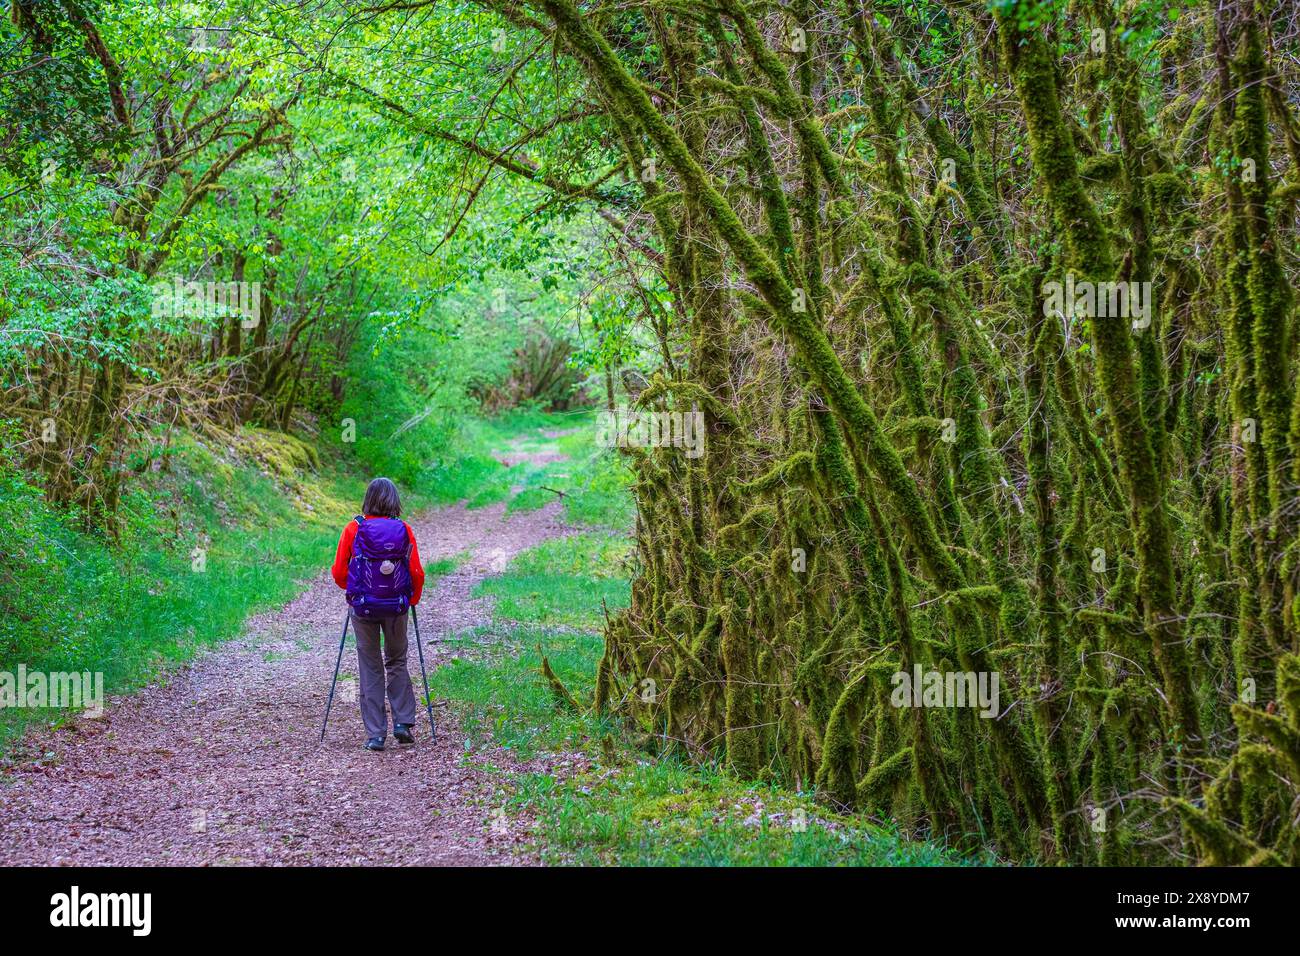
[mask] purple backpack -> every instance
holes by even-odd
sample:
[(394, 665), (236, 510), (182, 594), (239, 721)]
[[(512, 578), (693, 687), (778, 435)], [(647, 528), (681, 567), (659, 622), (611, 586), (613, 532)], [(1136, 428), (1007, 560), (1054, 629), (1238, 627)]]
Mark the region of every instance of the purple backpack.
[(358, 527), (353, 543), (353, 553), (348, 566), (346, 600), (356, 614), (365, 617), (404, 615), (409, 606), (413, 588), (408, 565), (411, 545), (405, 524), (401, 520), (381, 517), (368, 519), (361, 514), (355, 517)]

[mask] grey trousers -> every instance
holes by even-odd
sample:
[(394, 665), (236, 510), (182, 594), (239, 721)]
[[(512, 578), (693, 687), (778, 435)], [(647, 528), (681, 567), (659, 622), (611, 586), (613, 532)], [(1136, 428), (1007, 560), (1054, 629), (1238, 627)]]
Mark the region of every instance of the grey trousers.
[[(357, 645), (359, 668), (359, 698), (361, 714), (368, 736), (386, 738), (388, 730), (384, 701), (386, 688), (394, 722), (411, 725), (416, 722), (417, 704), (407, 666), (408, 638), (408, 615), (368, 618), (362, 618), (353, 614), (352, 621)], [(383, 639), (382, 656), (380, 643), (381, 631)]]

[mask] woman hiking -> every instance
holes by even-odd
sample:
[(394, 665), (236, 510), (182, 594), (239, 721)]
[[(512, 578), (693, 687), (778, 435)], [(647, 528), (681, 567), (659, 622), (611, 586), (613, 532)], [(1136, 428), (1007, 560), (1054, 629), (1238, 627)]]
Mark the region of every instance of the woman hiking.
[(425, 577), (412, 528), (400, 518), (401, 502), (393, 481), (380, 477), (369, 482), (360, 514), (343, 529), (331, 574), (340, 588), (344, 588), (356, 637), (360, 677), (360, 708), (368, 739), (364, 745), (368, 750), (383, 751), (387, 735), (387, 719), (384, 706), (385, 686), (392, 712), (394, 737), (400, 744), (414, 744), (412, 729), (418, 709), (407, 665), (407, 609), (419, 603)]

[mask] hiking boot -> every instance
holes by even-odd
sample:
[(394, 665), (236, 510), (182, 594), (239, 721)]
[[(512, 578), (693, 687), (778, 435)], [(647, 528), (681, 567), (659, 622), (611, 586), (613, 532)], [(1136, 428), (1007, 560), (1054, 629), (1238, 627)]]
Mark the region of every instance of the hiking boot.
[(396, 741), (402, 744), (414, 744), (414, 739), (411, 730), (411, 725), (398, 723), (394, 725), (393, 734)]
[(376, 736), (368, 739), (365, 745), (365, 749), (372, 751), (383, 751), (385, 746), (384, 738)]

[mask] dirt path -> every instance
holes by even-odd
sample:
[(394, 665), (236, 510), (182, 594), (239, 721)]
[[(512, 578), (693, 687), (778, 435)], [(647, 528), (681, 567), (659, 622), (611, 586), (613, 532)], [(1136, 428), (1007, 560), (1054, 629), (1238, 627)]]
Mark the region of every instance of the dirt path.
[[(367, 753), (355, 696), (356, 655), (349, 642), (325, 744), (316, 743), (342, 626), (343, 596), (325, 572), (291, 604), (250, 620), (244, 634), (163, 681), (108, 707), (104, 717), (31, 738), (28, 746), (51, 756), (14, 767), (9, 782), (0, 784), (0, 866), (25, 864), (134, 865), (514, 864), (532, 861), (515, 825), (498, 834), (490, 824), (497, 806), (494, 779), (464, 763), (463, 741), (435, 700), (440, 735), (431, 747), (423, 712), (414, 747)], [(558, 505), (508, 515), (502, 504), (471, 511), (457, 505), (412, 520), (425, 562), (469, 552), (468, 561), (427, 588), (419, 609), (428, 666), (436, 667), (442, 655), (437, 638), (490, 621), (491, 602), (469, 597), (476, 581), (503, 568), (511, 555), (566, 532)], [(418, 688), (418, 663), (413, 646), (409, 662)]]

